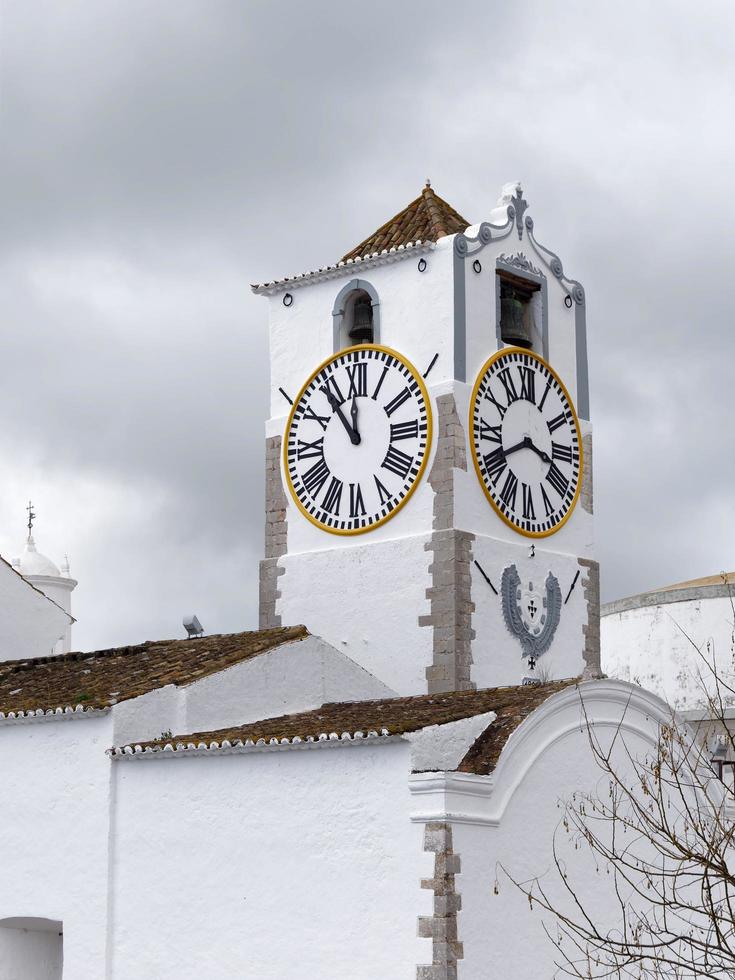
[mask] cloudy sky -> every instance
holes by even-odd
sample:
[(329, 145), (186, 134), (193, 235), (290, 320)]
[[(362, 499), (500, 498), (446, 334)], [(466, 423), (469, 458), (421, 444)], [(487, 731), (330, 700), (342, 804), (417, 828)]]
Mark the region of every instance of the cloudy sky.
[(195, 610), (209, 632), (250, 628), (257, 623), (257, 567), (262, 541), (262, 444), (267, 382), (266, 303), (250, 293), (249, 283), (329, 264), (415, 196), (426, 179), (471, 221), (486, 219), (504, 181), (522, 179), (538, 233), (587, 289), (598, 538), (605, 599), (735, 566), (735, 438), (733, 434), (735, 159), (735, 7), (729, 2), (507, 3), (494, 0), (304, 4), (222, 0), (4, 0), (0, 13), (1, 191), (0, 299), (2, 315), (0, 553), (11, 558), (22, 548), (26, 500), (36, 503), (38, 547), (59, 561), (67, 551), (77, 578), (75, 645), (84, 649), (181, 634), (181, 615)]

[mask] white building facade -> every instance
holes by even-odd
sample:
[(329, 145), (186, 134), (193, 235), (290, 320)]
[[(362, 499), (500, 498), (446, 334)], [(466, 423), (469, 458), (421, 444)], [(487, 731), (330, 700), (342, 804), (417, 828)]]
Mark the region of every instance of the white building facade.
[[(584, 713), (602, 734), (623, 727), (632, 755), (653, 747), (671, 711), (658, 697), (620, 680), (599, 680), (599, 573), (594, 557), (591, 456), (584, 291), (536, 236), (520, 186), (512, 184), (484, 223), (468, 223), (430, 188), (333, 268), (255, 287), (270, 300), (272, 400), (267, 430), (266, 530), (258, 632), (151, 643), (93, 653), (34, 654), (16, 638), (0, 664), (0, 820), (0, 975), (11, 980), (239, 980), (243, 977), (334, 980), (483, 980), (500, 968), (509, 980), (552, 976), (554, 956), (542, 919), (500, 871), (522, 878), (546, 871), (560, 799), (600, 779), (585, 733)], [(52, 609), (69, 614), (33, 589)]]

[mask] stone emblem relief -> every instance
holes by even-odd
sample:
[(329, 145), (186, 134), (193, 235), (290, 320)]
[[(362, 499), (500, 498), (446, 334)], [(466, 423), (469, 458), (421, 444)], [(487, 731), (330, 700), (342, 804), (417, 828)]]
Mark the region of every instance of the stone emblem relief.
[(549, 570), (543, 589), (537, 588), (531, 580), (526, 584), (522, 583), (515, 564), (504, 568), (501, 583), (501, 598), (503, 614), (507, 630), (518, 638), (522, 649), (522, 657), (537, 658), (550, 648), (560, 619), (562, 601), (560, 586), (555, 576)]

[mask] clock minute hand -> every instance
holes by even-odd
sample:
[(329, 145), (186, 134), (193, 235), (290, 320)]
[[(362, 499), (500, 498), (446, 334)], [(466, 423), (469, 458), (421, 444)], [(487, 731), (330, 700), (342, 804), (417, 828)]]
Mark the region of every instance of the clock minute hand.
[(513, 446), (503, 450), (503, 455), (506, 457), (519, 450), (525, 448), (535, 448), (532, 443), (529, 436), (525, 436), (522, 441)]
[(359, 434), (349, 423), (343, 413), (339, 402), (336, 397), (328, 388), (324, 387), (322, 390), (334, 412), (339, 418), (347, 432), (353, 445), (357, 445), (361, 442), (361, 438)]

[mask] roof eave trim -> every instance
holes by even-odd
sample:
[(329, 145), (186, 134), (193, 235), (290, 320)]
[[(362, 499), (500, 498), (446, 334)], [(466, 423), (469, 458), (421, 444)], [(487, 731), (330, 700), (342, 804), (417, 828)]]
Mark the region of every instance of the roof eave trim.
[(393, 735), (386, 729), (366, 731), (320, 733), (316, 736), (262, 739), (255, 740), (248, 739), (197, 741), (184, 742), (178, 739), (167, 740), (155, 746), (132, 743), (107, 750), (107, 755), (115, 760), (181, 758), (230, 754), (241, 754), (277, 750), (328, 748), (381, 744), (403, 740), (403, 734)]
[(339, 278), (353, 274), (355, 269), (372, 268), (393, 263), (414, 256), (423, 254), (436, 248), (436, 242), (418, 241), (374, 253), (369, 256), (342, 261), (332, 266), (299, 275), (261, 284), (251, 284), (251, 290), (258, 295), (272, 295), (285, 290), (295, 289), (318, 282)]
[(0, 710), (0, 724), (16, 723), (17, 722), (75, 720), (108, 714), (111, 710), (111, 706), (101, 707), (87, 707), (82, 704), (73, 705), (69, 705), (46, 708), (12, 711), (4, 712)]

